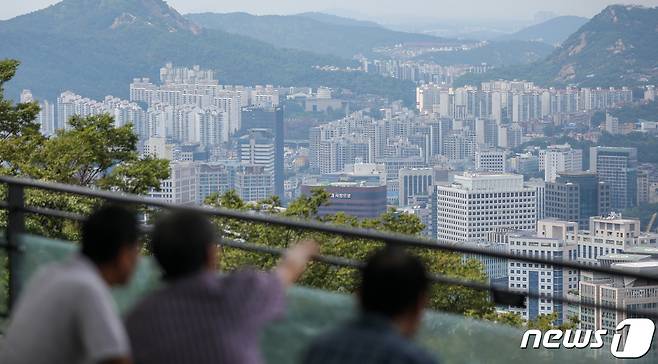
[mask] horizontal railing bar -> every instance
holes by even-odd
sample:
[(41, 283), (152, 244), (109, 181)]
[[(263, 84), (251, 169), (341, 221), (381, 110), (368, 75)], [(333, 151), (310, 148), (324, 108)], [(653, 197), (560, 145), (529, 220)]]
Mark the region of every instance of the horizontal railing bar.
[(41, 215), (60, 218), (82, 222), (86, 219), (86, 216), (76, 213), (58, 210), (47, 208), (28, 206), (21, 209), (24, 212), (32, 214)]
[[(455, 278), (439, 274), (431, 274), (430, 279), (434, 284), (444, 284), (469, 288), (482, 291), (496, 292), (502, 295), (538, 299), (547, 299), (558, 303), (562, 303), (597, 309), (612, 310), (629, 314), (634, 314), (641, 315), (645, 317), (658, 318), (658, 312), (645, 310), (630, 310), (620, 309), (612, 305), (606, 304), (599, 304), (584, 302), (566, 297), (552, 296), (529, 292), (521, 292), (500, 288), (482, 283)], [(285, 253), (285, 249), (272, 247), (268, 247), (257, 244), (250, 243), (232, 240), (222, 239), (219, 245), (243, 250), (280, 256)], [(353, 260), (329, 256), (315, 256), (313, 260), (323, 263), (347, 268), (358, 269), (362, 267), (363, 263)]]
[[(312, 222), (223, 209), (189, 206), (180, 206), (154, 199), (140, 196), (108, 191), (95, 190), (84, 187), (38, 181), (28, 179), (0, 176), (0, 182), (56, 192), (61, 192), (98, 198), (119, 203), (135, 204), (168, 209), (193, 211), (216, 217), (244, 220), (305, 230), (319, 231), (325, 233), (370, 240), (382, 241), (410, 247), (437, 250), (444, 250), (466, 254), (478, 254), (493, 257), (561, 267), (651, 280), (656, 280), (656, 276), (580, 264), (510, 254), (474, 247), (459, 246), (454, 244), (446, 244), (398, 234), (385, 233), (374, 230), (355, 228), (349, 228), (323, 223)], [(475, 289), (486, 290), (503, 294), (520, 294), (531, 298), (548, 299), (560, 302), (613, 310), (627, 313), (631, 311), (619, 310), (613, 306), (597, 305), (591, 305), (562, 297), (550, 297), (543, 295), (526, 292), (518, 292), (505, 290), (475, 282), (446, 277), (440, 277), (440, 283), (459, 285)], [(31, 208), (25, 208), (25, 211), (50, 216), (68, 218), (79, 220), (79, 215), (65, 213), (57, 214), (58, 210)], [(341, 265), (338, 261), (327, 261), (328, 264)], [(632, 311), (642, 314), (653, 314), (652, 312)], [(259, 246), (268, 250), (277, 248)]]
[(211, 216), (242, 220), (304, 230), (309, 230), (348, 237), (378, 241), (410, 247), (435, 250), (441, 250), (464, 254), (475, 254), (504, 259), (508, 259), (530, 263), (554, 266), (571, 269), (643, 279), (650, 281), (658, 281), (658, 277), (653, 275), (597, 266), (589, 266), (581, 263), (560, 261), (512, 254), (476, 247), (472, 247), (461, 244), (448, 244), (421, 238), (367, 229), (340, 226), (323, 223), (293, 219), (255, 213), (250, 213), (220, 208), (215, 208), (191, 206), (180, 206), (154, 199), (140, 196), (108, 191), (93, 190), (85, 187), (46, 182), (20, 178), (0, 176), (0, 183), (20, 185), (25, 187), (42, 189), (54, 192), (61, 192), (99, 198), (119, 203), (136, 204), (168, 209), (194, 211)]

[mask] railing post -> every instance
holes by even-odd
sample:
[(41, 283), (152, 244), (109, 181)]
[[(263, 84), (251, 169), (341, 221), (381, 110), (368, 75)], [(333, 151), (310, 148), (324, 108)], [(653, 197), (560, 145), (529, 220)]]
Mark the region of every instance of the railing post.
[(23, 210), (25, 206), (24, 193), (24, 187), (21, 185), (9, 184), (8, 189), (8, 217), (7, 234), (9, 262), (9, 309), (12, 309), (17, 299), (20, 289), (20, 268), (22, 249), (20, 240), (20, 236), (25, 230), (25, 214)]

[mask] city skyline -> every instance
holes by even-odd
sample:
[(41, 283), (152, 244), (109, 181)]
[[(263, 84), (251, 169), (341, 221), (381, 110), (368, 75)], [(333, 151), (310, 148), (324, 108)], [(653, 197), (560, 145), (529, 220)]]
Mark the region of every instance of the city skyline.
[[(258, 0), (254, 0), (237, 4), (228, 4), (210, 0), (169, 0), (167, 3), (183, 14), (205, 12), (226, 13), (231, 12), (246, 12), (259, 15), (286, 15), (312, 11), (332, 13), (355, 18), (391, 23), (409, 21), (413, 19), (426, 21), (435, 20), (502, 20), (506, 19), (531, 20), (536, 13), (549, 12), (559, 15), (571, 15), (591, 17), (609, 5), (622, 3), (649, 6), (658, 6), (658, 0), (636, 0), (630, 1), (598, 0), (587, 0), (575, 2), (564, 0), (558, 0), (548, 3), (536, 0), (526, 1), (521, 4), (512, 0), (503, 0), (493, 3), (483, 0), (470, 0), (456, 4), (448, 1), (414, 0), (402, 3), (394, 0), (364, 0), (357, 3), (345, 0), (326, 0), (302, 4), (297, 0), (282, 0), (275, 3)], [(0, 20), (4, 20), (35, 11), (60, 2), (60, 0), (27, 0), (5, 5), (0, 9)]]

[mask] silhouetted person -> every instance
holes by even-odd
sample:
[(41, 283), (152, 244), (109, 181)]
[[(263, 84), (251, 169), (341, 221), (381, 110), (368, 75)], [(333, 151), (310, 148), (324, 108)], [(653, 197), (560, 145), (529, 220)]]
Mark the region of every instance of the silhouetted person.
[(115, 206), (107, 206), (96, 211), (83, 223), (82, 230), (81, 252), (65, 261), (49, 265), (39, 270), (29, 282), (20, 296), (17, 306), (12, 315), (7, 333), (1, 345), (0, 364), (26, 364), (129, 363), (130, 351), (129, 342), (108, 287), (127, 283), (132, 275), (138, 261), (140, 247), (138, 243), (138, 223), (134, 212)]
[(303, 359), (303, 364), (428, 364), (436, 362), (428, 354), (414, 344), (411, 340), (419, 327), (428, 296), (429, 279), (423, 262), (399, 248), (388, 247), (378, 251), (369, 258), (361, 273), (361, 281), (358, 295), (360, 303), (360, 314), (355, 320), (315, 340), (310, 346)]
[(166, 286), (147, 297), (127, 317), (127, 327), (132, 346), (135, 362), (142, 364), (192, 363), (197, 364), (223, 363), (246, 364), (262, 362), (260, 351), (260, 334), (265, 325), (283, 314), (285, 306), (285, 288), (291, 285), (304, 271), (307, 263), (317, 251), (317, 245), (312, 242), (303, 243), (289, 250), (272, 272), (245, 270), (219, 276), (216, 271), (218, 260), (215, 228), (208, 219), (201, 215), (189, 212), (176, 212), (160, 220), (155, 226), (152, 238), (153, 254), (163, 269)]

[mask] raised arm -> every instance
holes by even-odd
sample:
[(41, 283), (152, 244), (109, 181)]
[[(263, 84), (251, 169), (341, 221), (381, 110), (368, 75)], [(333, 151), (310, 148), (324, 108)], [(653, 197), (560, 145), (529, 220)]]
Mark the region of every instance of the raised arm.
[(318, 254), (319, 250), (319, 245), (314, 240), (304, 240), (291, 248), (285, 253), (275, 270), (284, 287), (288, 287), (297, 281), (305, 270), (308, 263), (314, 255)]

